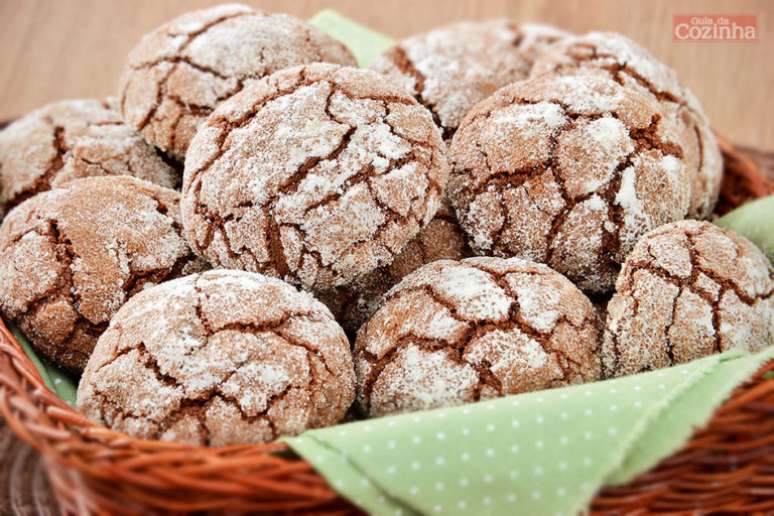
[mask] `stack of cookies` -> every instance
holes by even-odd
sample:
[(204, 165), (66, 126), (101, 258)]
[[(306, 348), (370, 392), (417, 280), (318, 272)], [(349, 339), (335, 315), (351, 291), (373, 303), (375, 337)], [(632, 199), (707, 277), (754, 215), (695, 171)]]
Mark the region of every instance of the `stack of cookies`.
[(774, 287), (771, 264), (749, 241), (707, 223), (717, 200), (722, 170), (719, 149), (699, 103), (668, 68), (626, 37), (605, 32), (574, 36), (552, 27), (504, 20), (456, 24), (404, 40), (363, 70), (344, 46), (303, 21), (234, 4), (182, 15), (145, 36), (130, 54), (117, 99), (66, 101), (44, 106), (0, 132), (0, 188), (5, 216), (0, 233), (0, 310), (50, 362), (81, 376), (77, 403), (86, 416), (133, 436), (216, 446), (265, 442), (354, 417), (369, 417), (446, 406), (645, 371), (732, 348), (755, 350), (774, 337)]

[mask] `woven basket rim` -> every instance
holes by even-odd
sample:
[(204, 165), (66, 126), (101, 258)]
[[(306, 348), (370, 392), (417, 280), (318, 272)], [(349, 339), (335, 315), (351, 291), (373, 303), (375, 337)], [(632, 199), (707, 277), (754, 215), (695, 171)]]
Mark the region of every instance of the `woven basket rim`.
[[(170, 442), (137, 439), (109, 429), (86, 418), (50, 390), (33, 364), (4, 322), (0, 319), (0, 413), (17, 436), (43, 454), (51, 472), (58, 466), (92, 483), (89, 495), (95, 504), (122, 512), (105, 486), (121, 486), (122, 493), (138, 503), (175, 511), (191, 511), (246, 507), (252, 510), (275, 510), (350, 507), (307, 462), (293, 454), (285, 443), (277, 441), (268, 444), (206, 447)], [(714, 441), (709, 429), (717, 420), (732, 424), (737, 411), (751, 403), (760, 403), (764, 399), (774, 408), (774, 379), (763, 379), (763, 372), (774, 370), (774, 359), (761, 369), (756, 377), (739, 388), (716, 412), (713, 420), (703, 429), (698, 430), (682, 451), (664, 461), (669, 471), (681, 468), (691, 450), (711, 445)], [(726, 162), (727, 179), (733, 183), (729, 197), (733, 206), (742, 203), (734, 196), (742, 183), (746, 198), (761, 197), (774, 191), (774, 184), (762, 175), (753, 161), (719, 137)], [(594, 502), (594, 509), (603, 511), (657, 494), (648, 475), (658, 475), (659, 467), (641, 477), (648, 488), (627, 487), (603, 491)], [(201, 495), (190, 500), (169, 500), (159, 493), (180, 488), (195, 489)], [(59, 497), (67, 496), (64, 476), (53, 476), (52, 482)], [(216, 496), (225, 498), (218, 502), (208, 499)], [(774, 494), (774, 478), (770, 488)], [(656, 476), (654, 482), (664, 482)]]

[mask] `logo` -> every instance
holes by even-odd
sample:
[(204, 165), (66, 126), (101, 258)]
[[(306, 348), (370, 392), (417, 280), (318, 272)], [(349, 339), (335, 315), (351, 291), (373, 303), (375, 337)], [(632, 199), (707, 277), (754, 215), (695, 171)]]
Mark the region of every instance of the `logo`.
[(672, 25), (673, 41), (756, 41), (758, 36), (757, 25), (757, 17), (753, 15), (727, 15), (705, 14), (697, 14), (693, 15), (674, 15)]

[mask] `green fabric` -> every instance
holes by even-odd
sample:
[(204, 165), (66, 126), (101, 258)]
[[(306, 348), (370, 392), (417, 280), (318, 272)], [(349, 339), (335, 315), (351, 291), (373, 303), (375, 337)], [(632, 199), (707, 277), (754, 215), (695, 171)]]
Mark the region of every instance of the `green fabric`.
[(715, 221), (717, 225), (734, 231), (745, 236), (762, 249), (769, 259), (774, 263), (774, 194), (743, 205)]
[(10, 325), (9, 328), (20, 344), (27, 355), (33, 363), (39, 373), (47, 386), (60, 398), (72, 406), (75, 406), (76, 400), (77, 379), (66, 373), (43, 358), (38, 356), (25, 337), (17, 327)]
[(576, 514), (585, 509), (594, 494), (601, 486), (625, 482), (677, 450), (697, 426), (705, 422), (718, 404), (728, 396), (732, 389), (774, 356), (774, 347), (755, 355), (732, 352), (711, 356), (669, 369), (597, 383), (519, 395), (465, 406), (357, 422), (308, 432), (285, 441), (324, 475), (335, 489), (364, 510), (374, 514)]
[(362, 67), (368, 66), (375, 58), (393, 45), (394, 41), (390, 38), (380, 33), (371, 30), (343, 16), (332, 10), (323, 10), (312, 18), (310, 22), (332, 37), (344, 43), (354, 55), (358, 64)]

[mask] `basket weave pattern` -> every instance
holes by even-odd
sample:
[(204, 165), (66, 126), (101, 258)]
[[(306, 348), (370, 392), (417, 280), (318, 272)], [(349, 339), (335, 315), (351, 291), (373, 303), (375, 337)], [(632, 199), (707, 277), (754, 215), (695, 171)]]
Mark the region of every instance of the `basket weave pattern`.
[[(218, 448), (204, 448), (157, 441), (140, 441), (90, 422), (56, 396), (47, 387), (14, 337), (0, 320), (0, 414), (19, 437), (43, 454), (50, 481), (64, 514), (131, 514), (155, 512), (298, 512), (351, 513), (357, 510), (334, 492), (306, 461), (297, 457), (282, 443)], [(774, 513), (774, 378), (764, 379), (765, 372), (774, 371), (773, 360), (720, 407), (707, 426), (694, 434), (682, 450), (626, 486), (604, 489), (593, 501), (592, 514), (731, 512), (757, 514)], [(774, 191), (774, 184), (764, 177), (749, 158), (721, 141), (727, 166), (720, 208), (723, 212), (751, 198), (760, 197)]]

